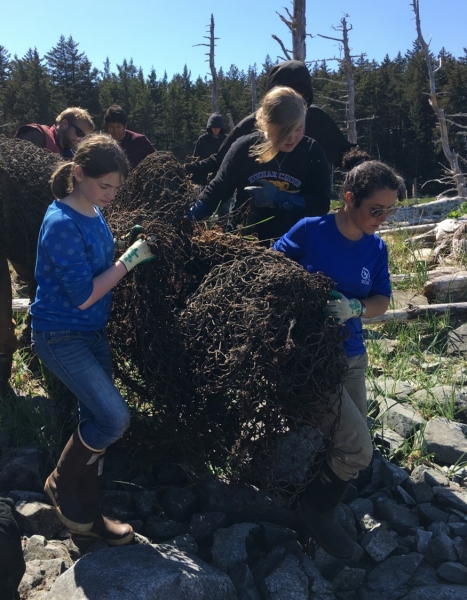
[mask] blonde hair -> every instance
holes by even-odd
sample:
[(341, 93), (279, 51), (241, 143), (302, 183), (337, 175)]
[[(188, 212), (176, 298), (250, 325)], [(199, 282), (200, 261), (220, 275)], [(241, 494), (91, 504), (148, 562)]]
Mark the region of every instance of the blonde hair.
[[(254, 146), (250, 151), (250, 156), (256, 156), (259, 163), (264, 163), (274, 159), (277, 155), (282, 144), (293, 131), (301, 121), (305, 119), (307, 110), (306, 102), (300, 94), (291, 88), (283, 86), (276, 86), (269, 91), (265, 96), (261, 106), (256, 114), (256, 128), (267, 135), (264, 141)], [(267, 137), (268, 131), (271, 126), (275, 126), (279, 133), (273, 140)]]
[(80, 166), (87, 177), (97, 178), (110, 173), (118, 172), (124, 181), (129, 174), (129, 164), (126, 155), (118, 143), (108, 134), (97, 133), (88, 135), (77, 144), (73, 162), (64, 163), (57, 168), (52, 175), (50, 182), (52, 192), (55, 198), (63, 199), (72, 191), (76, 182), (73, 176), (74, 165)]
[(56, 118), (56, 124), (58, 125), (61, 121), (65, 119), (74, 121), (81, 120), (85, 121), (90, 127), (93, 131), (95, 128), (95, 126), (91, 116), (87, 110), (79, 107), (69, 107), (60, 113)]

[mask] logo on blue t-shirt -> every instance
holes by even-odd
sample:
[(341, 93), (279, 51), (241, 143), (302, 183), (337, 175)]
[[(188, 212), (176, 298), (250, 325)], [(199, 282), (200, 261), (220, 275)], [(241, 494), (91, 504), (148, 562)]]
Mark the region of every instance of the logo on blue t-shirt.
[(367, 268), (363, 267), (362, 270), (361, 275), (362, 279), (361, 283), (366, 285), (370, 285), (370, 282), (371, 278), (370, 273)]

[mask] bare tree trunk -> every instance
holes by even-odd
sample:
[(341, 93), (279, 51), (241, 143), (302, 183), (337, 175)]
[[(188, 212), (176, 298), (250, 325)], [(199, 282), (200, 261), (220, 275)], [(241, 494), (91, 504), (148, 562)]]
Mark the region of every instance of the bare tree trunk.
[(211, 20), (209, 28), (209, 36), (204, 36), (204, 38), (209, 40), (209, 43), (196, 44), (195, 46), (206, 46), (209, 48), (209, 52), (207, 53), (209, 62), (212, 80), (212, 112), (218, 112), (218, 103), (217, 80), (217, 73), (215, 67), (215, 40), (219, 39), (214, 36), (214, 31), (215, 27), (213, 15), (211, 13)]
[[(343, 68), (345, 74), (347, 91), (347, 99), (345, 103), (347, 136), (348, 141), (357, 144), (357, 120), (355, 114), (355, 84), (353, 72), (353, 57), (350, 52), (348, 32), (352, 30), (352, 25), (348, 26), (346, 20), (349, 15), (345, 15), (340, 22), (340, 27), (334, 27), (335, 30), (342, 31), (342, 38), (335, 38), (319, 34), (319, 37), (339, 42), (342, 46), (344, 53), (344, 58), (334, 58)], [(344, 103), (342, 101), (337, 102)]]
[(345, 16), (341, 20), (343, 35), (344, 59), (343, 63), (347, 86), (348, 92), (348, 100), (346, 110), (347, 132), (347, 138), (349, 142), (357, 144), (357, 130), (355, 112), (355, 84), (353, 74), (353, 65), (349, 46), (347, 22)]
[(292, 35), (292, 52), (286, 49), (285, 46), (279, 37), (275, 35), (271, 35), (279, 44), (284, 54), (285, 59), (289, 60), (293, 59), (305, 62), (306, 58), (306, 0), (293, 0), (293, 14), (290, 13), (289, 9), (285, 8), (288, 18), (278, 13), (279, 18), (285, 23)]
[(251, 95), (252, 101), (252, 113), (256, 112), (257, 108), (257, 99), (256, 78), (256, 74), (254, 69), (251, 69), (250, 72)]
[(454, 180), (457, 192), (459, 196), (465, 198), (467, 195), (467, 190), (465, 178), (459, 165), (459, 156), (450, 147), (448, 137), (448, 132), (445, 114), (443, 109), (439, 105), (436, 91), (435, 74), (442, 66), (441, 57), (439, 67), (434, 71), (428, 45), (425, 41), (422, 34), (419, 10), (419, 0), (413, 0), (412, 6), (415, 14), (416, 26), (418, 39), (424, 51), (430, 82), (430, 103), (436, 115), (439, 125), (443, 151), (446, 158), (450, 164), (449, 176)]
[(212, 108), (213, 112), (218, 112), (218, 106), (217, 83), (217, 75), (215, 67), (215, 62), (214, 58), (215, 52), (215, 47), (214, 26), (214, 20), (213, 15), (211, 15), (210, 34), (210, 42), (209, 61), (212, 79)]

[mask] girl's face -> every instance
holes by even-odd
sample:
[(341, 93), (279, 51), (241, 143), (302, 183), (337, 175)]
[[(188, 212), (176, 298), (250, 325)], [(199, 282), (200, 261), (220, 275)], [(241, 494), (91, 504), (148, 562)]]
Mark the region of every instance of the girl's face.
[(355, 207), (352, 192), (345, 193), (345, 211), (347, 211), (355, 228), (365, 234), (371, 235), (375, 233), (388, 216), (395, 213), (399, 207), (396, 206), (397, 196), (397, 190), (384, 189), (374, 192), (370, 197), (363, 199), (359, 207)]
[(118, 172), (112, 172), (95, 178), (86, 176), (80, 166), (75, 166), (74, 176), (78, 183), (78, 192), (81, 200), (90, 205), (103, 208), (109, 204), (114, 199), (117, 192), (123, 181), (122, 175)]
[[(278, 151), (287, 152), (292, 152), (304, 136), (305, 126), (305, 115), (303, 118), (297, 123), (292, 131), (277, 147)], [(275, 140), (280, 138), (282, 133), (280, 126), (270, 124), (267, 129), (267, 136), (275, 146)]]

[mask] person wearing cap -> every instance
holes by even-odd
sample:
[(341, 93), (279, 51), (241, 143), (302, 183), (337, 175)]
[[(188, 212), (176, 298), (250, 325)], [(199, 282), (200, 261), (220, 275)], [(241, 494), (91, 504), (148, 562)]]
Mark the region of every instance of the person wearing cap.
[(126, 113), (121, 106), (117, 104), (113, 104), (107, 110), (104, 116), (107, 131), (120, 145), (125, 152), (129, 161), (132, 170), (149, 155), (157, 151), (145, 135), (136, 133), (126, 129), (127, 119)]
[[(305, 135), (317, 141), (323, 150), (329, 165), (340, 167), (343, 157), (355, 144), (350, 143), (333, 120), (324, 110), (313, 104), (313, 91), (311, 75), (303, 61), (290, 60), (279, 63), (272, 68), (269, 74), (266, 89), (266, 93), (278, 86), (284, 86), (292, 88), (300, 94), (306, 102), (308, 107), (305, 124)], [(206, 159), (192, 163), (192, 173), (194, 177), (202, 177), (204, 173), (215, 175), (233, 143), (241, 137), (252, 133), (255, 129), (256, 113), (252, 113), (237, 124), (224, 141), (217, 154), (213, 155)]]

